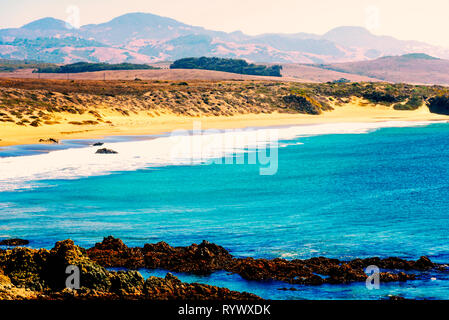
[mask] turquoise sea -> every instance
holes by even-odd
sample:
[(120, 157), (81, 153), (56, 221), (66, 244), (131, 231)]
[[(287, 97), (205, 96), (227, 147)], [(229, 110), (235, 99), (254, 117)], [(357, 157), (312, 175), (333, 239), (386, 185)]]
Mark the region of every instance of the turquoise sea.
[[(164, 241), (174, 246), (183, 246), (207, 240), (223, 246), (236, 256), (263, 258), (307, 258), (321, 256), (343, 259), (395, 256), (414, 260), (424, 255), (438, 263), (449, 263), (449, 124), (438, 123), (426, 126), (383, 128), (360, 134), (335, 134), (300, 137), (285, 143), (278, 151), (279, 162), (277, 175), (259, 175), (259, 166), (254, 164), (223, 164), (164, 166), (71, 179), (42, 180), (34, 187), (0, 192), (0, 238), (17, 237), (31, 240), (30, 247), (51, 248), (57, 240), (72, 238), (79, 246), (90, 247), (109, 235), (121, 238), (129, 247)], [(177, 274), (182, 280), (207, 283), (241, 291), (249, 291), (268, 299), (383, 299), (392, 294), (417, 299), (449, 299), (449, 273), (435, 272), (420, 274), (420, 280), (406, 283), (381, 284), (380, 290), (367, 290), (364, 284), (312, 286), (290, 285), (278, 282), (250, 282), (222, 271), (205, 277)], [(0, 157), (24, 156), (42, 151), (33, 146), (0, 149)], [(90, 141), (65, 142), (62, 148), (81, 147)], [(141, 270), (144, 275), (166, 275), (164, 270)], [(298, 291), (282, 291), (278, 289), (294, 287)]]

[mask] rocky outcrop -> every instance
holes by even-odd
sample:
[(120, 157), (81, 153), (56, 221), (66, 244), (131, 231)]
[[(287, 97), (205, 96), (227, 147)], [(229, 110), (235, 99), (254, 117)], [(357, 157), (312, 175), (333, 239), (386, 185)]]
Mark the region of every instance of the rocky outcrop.
[(194, 244), (187, 247), (172, 247), (165, 242), (161, 242), (154, 244), (147, 244), (142, 248), (129, 248), (119, 239), (111, 237), (106, 237), (101, 243), (97, 243), (93, 248), (87, 250), (89, 257), (103, 266), (108, 267), (163, 269), (178, 272), (184, 272), (200, 274), (207, 274), (217, 270), (222, 270), (228, 268), (228, 264), (232, 261), (232, 257), (227, 250), (220, 246), (204, 241), (200, 245)]
[[(240, 275), (244, 278), (250, 280), (277, 280), (292, 284), (297, 284), (318, 285), (327, 283), (332, 284), (336, 284), (366, 281), (368, 277), (364, 270), (371, 264), (363, 265), (354, 265), (352, 261), (348, 262), (324, 258), (315, 258), (307, 260), (295, 260), (289, 261), (282, 259), (275, 259), (271, 260), (246, 258), (247, 259), (235, 259), (233, 267), (229, 270)], [(382, 282), (392, 282), (413, 280), (417, 277), (413, 274), (406, 274), (403, 272), (384, 272), (380, 274)], [(396, 268), (392, 270), (401, 270)]]
[(422, 271), (431, 269), (437, 267), (437, 265), (431, 262), (429, 258), (422, 256), (419, 260), (415, 261), (409, 261), (394, 257), (383, 259), (377, 258), (357, 259), (350, 262), (350, 265), (355, 268), (365, 268), (371, 265), (375, 265), (382, 269), (397, 270), (415, 270)]
[[(199, 284), (186, 284), (169, 274), (165, 279), (152, 277), (146, 281), (138, 271), (128, 271), (110, 272), (88, 257), (86, 250), (75, 245), (72, 240), (57, 242), (53, 249), (49, 250), (42, 249), (18, 248), (0, 251), (0, 299), (14, 300), (19, 299), (64, 300), (70, 299), (81, 300), (99, 299), (104, 300), (127, 299), (151, 300), (178, 299), (261, 299), (251, 294), (235, 292), (222, 288)], [(68, 276), (65, 269), (69, 266), (76, 266), (80, 272), (80, 288), (70, 289), (66, 288), (66, 280)], [(118, 239), (110, 238), (98, 246), (97, 250), (108, 250), (112, 251), (125, 248), (124, 244)], [(131, 258), (125, 255), (122, 259)], [(111, 260), (111, 262), (121, 260)]]
[(147, 244), (143, 247), (142, 252), (144, 256), (145, 267), (152, 269), (161, 268), (179, 272), (184, 272), (200, 274), (207, 274), (217, 270), (225, 270), (230, 268), (229, 264), (232, 263), (232, 257), (226, 249), (218, 245), (203, 241), (200, 245), (194, 244), (187, 247), (180, 247), (174, 248), (163, 242), (155, 244)]
[(35, 292), (28, 289), (22, 288), (18, 288), (14, 286), (9, 277), (5, 275), (2, 269), (0, 269), (0, 300), (22, 300), (37, 299), (39, 295)]
[(191, 284), (187, 284), (182, 282), (172, 274), (168, 273), (164, 279), (155, 277), (151, 277), (146, 280), (144, 288), (145, 295), (149, 297), (156, 296), (164, 300), (183, 299), (187, 296), (189, 300), (254, 300), (261, 299), (252, 294), (235, 292), (225, 288), (221, 288), (213, 286), (195, 283)]
[(301, 284), (318, 285), (326, 283), (334, 284), (365, 281), (368, 277), (364, 270), (371, 265), (375, 265), (388, 272), (381, 272), (381, 281), (388, 282), (414, 280), (416, 275), (403, 272), (412, 270), (421, 271), (439, 267), (431, 262), (427, 257), (423, 257), (416, 261), (410, 261), (397, 258), (391, 258), (381, 259), (377, 257), (365, 259), (357, 259), (350, 261), (343, 261), (321, 257), (304, 260), (266, 259), (242, 258), (235, 258), (223, 247), (205, 241), (198, 245), (194, 244), (186, 247), (173, 247), (164, 242), (153, 244), (147, 244), (142, 248), (129, 248), (121, 240), (109, 237), (86, 251), (90, 258), (105, 267), (113, 267), (162, 269), (175, 272), (184, 272), (198, 274), (208, 274), (215, 271), (222, 270), (238, 274), (245, 279), (258, 281), (267, 280), (277, 280), (292, 284)]
[(130, 248), (125, 245), (122, 240), (111, 237), (106, 237), (101, 243), (97, 243), (94, 247), (87, 250), (88, 256), (99, 264), (105, 267), (111, 267), (136, 269), (145, 267), (144, 259), (142, 251), (140, 248)]
[[(201, 274), (206, 274), (219, 270), (238, 274), (245, 279), (257, 281), (276, 280), (291, 284), (319, 285), (324, 284), (337, 284), (366, 281), (367, 277), (365, 270), (369, 265), (375, 265), (381, 269), (380, 282), (393, 282), (413, 280), (417, 277), (409, 272), (413, 270), (419, 272), (432, 269), (446, 270), (446, 266), (435, 264), (425, 256), (416, 261), (411, 261), (393, 257), (384, 259), (378, 257), (348, 261), (343, 261), (321, 257), (304, 260), (234, 258), (224, 247), (205, 241), (185, 247), (172, 247), (166, 243), (147, 244), (142, 248), (130, 248), (119, 239), (108, 237), (88, 250), (76, 246), (72, 240), (58, 241), (52, 250), (39, 250), (22, 247), (6, 250), (0, 250), (0, 299), (90, 300), (94, 299), (109, 300), (123, 299), (140, 300), (159, 300), (180, 299), (215, 300), (226, 299), (247, 300), (260, 298), (248, 293), (241, 293), (209, 285), (184, 283), (169, 273), (165, 278), (151, 277), (145, 280), (137, 270), (112, 272), (105, 268), (119, 267), (129, 269), (147, 268)], [(67, 266), (76, 266), (80, 273), (80, 289), (66, 289)]]

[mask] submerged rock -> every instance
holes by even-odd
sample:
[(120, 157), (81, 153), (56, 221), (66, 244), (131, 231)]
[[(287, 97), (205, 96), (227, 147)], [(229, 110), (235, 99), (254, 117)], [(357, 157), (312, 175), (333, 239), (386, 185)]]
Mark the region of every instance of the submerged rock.
[(24, 246), (29, 244), (29, 242), (28, 240), (13, 238), (15, 239), (7, 239), (0, 241), (0, 246)]
[(96, 152), (96, 154), (117, 154), (119, 153), (111, 149), (103, 148), (102, 149), (98, 149)]
[(388, 298), (388, 300), (393, 301), (413, 301), (410, 299), (408, 299), (401, 296), (395, 295), (389, 295)]

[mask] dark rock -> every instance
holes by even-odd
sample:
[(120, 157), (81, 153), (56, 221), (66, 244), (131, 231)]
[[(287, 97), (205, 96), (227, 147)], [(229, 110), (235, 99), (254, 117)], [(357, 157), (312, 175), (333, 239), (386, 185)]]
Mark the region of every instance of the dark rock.
[(207, 274), (217, 270), (223, 270), (227, 264), (232, 261), (232, 256), (223, 247), (204, 241), (200, 245), (194, 244), (187, 247), (180, 247), (174, 248), (163, 242), (155, 244), (146, 244), (142, 250), (144, 257), (146, 267), (152, 269), (162, 268), (173, 271), (182, 272), (187, 272), (199, 274)]
[(431, 262), (431, 260), (427, 257), (424, 256), (422, 257), (414, 263), (414, 268), (417, 270), (426, 270), (431, 269), (435, 267), (435, 264)]
[(104, 148), (100, 149), (99, 148), (96, 152), (96, 154), (117, 154), (119, 153), (115, 151), (110, 149)]
[(50, 290), (61, 290), (66, 286), (65, 282), (67, 277), (66, 268), (70, 265), (77, 266), (80, 270), (81, 286), (92, 289), (107, 291), (111, 285), (108, 271), (89, 259), (82, 248), (75, 246), (72, 240), (67, 240), (56, 243), (55, 247), (50, 251), (42, 249), (37, 250), (26, 248), (16, 248), (12, 250), (8, 250), (0, 255), (0, 266), (15, 286), (24, 287), (37, 291)]
[(54, 248), (50, 252), (45, 270), (45, 278), (49, 283), (52, 289), (60, 290), (65, 287), (65, 281), (67, 277), (66, 268), (71, 265), (76, 266), (80, 269), (81, 286), (87, 288), (100, 291), (108, 291), (112, 285), (109, 277), (109, 273), (105, 268), (90, 260), (86, 253), (85, 249), (75, 246), (72, 240), (64, 240), (56, 243)]
[[(204, 241), (199, 245), (194, 244), (187, 247), (172, 247), (164, 242), (153, 244), (147, 244), (142, 248), (129, 248), (119, 239), (108, 237), (87, 251), (90, 258), (105, 267), (116, 267), (162, 269), (177, 272), (182, 272), (198, 274), (207, 274), (220, 270), (238, 274), (244, 279), (257, 281), (276, 280), (294, 284), (320, 285), (326, 283), (340, 283), (361, 282), (367, 279), (365, 269), (371, 265), (375, 265), (382, 269), (393, 270), (425, 270), (434, 264), (428, 260), (422, 258), (416, 262), (393, 258), (381, 259), (377, 257), (365, 259), (357, 259), (347, 262), (321, 257), (304, 260), (264, 259), (244, 258), (235, 258), (223, 247)], [(414, 280), (416, 275), (402, 272), (385, 272), (380, 275), (383, 282)]]
[(105, 143), (98, 142), (96, 143), (94, 143), (93, 146), (103, 146), (104, 144)]
[[(276, 280), (288, 283), (313, 285), (358, 282), (366, 281), (367, 277), (365, 270), (368, 265), (376, 265), (380, 268), (393, 270), (427, 270), (443, 266), (432, 263), (426, 256), (416, 261), (408, 261), (393, 257), (385, 259), (373, 258), (342, 261), (321, 257), (303, 260), (235, 258), (223, 247), (204, 241), (198, 245), (194, 244), (187, 247), (172, 247), (166, 243), (147, 244), (142, 248), (129, 248), (119, 239), (108, 237), (87, 251), (75, 245), (72, 240), (57, 242), (52, 250), (21, 248), (15, 248), (11, 250), (0, 250), (0, 297), (22, 296), (25, 300), (38, 297), (45, 299), (79, 299), (83, 300), (100, 299), (211, 299), (215, 300), (232, 299), (259, 299), (252, 294), (235, 292), (227, 289), (200, 284), (187, 284), (170, 274), (163, 278), (152, 277), (145, 281), (138, 271), (130, 271), (110, 272), (104, 267), (147, 268), (159, 268), (169, 270), (203, 274), (221, 270), (238, 274), (246, 279), (259, 281)], [(67, 278), (66, 269), (70, 265), (77, 266), (80, 270), (81, 289), (77, 290), (65, 289), (65, 282)], [(380, 282), (402, 282), (416, 279), (416, 275), (407, 272), (380, 272)], [(25, 294), (19, 287), (33, 290)], [(296, 290), (282, 288), (278, 290)]]
[(136, 269), (145, 267), (144, 258), (141, 248), (128, 248), (122, 241), (122, 240), (111, 237), (106, 237), (101, 243), (97, 243), (94, 247), (87, 250), (88, 256), (99, 264), (105, 267), (119, 267)]
[(294, 288), (279, 288), (276, 290), (281, 291), (298, 291), (298, 289)]
[(144, 287), (145, 280), (139, 272), (135, 271), (131, 271), (123, 272), (125, 271), (120, 271), (115, 273), (111, 273), (110, 277), (111, 281), (111, 291), (118, 294), (122, 295), (133, 294), (141, 294)]
[(414, 280), (416, 279), (416, 275), (412, 274), (407, 274), (403, 272), (400, 272), (396, 274), (394, 273), (381, 272), (383, 273), (380, 273), (380, 281), (383, 282), (404, 282), (410, 280)]
[(37, 291), (42, 291), (48, 288), (48, 284), (45, 278), (42, 276), (47, 265), (47, 261), (50, 253), (46, 250), (36, 250), (20, 247), (0, 253), (0, 267), (13, 284), (18, 287), (25, 287)]
[(393, 295), (392, 295), (388, 297), (388, 300), (393, 301), (412, 301), (411, 299), (407, 299), (401, 296)]
[(183, 283), (177, 278), (168, 272), (165, 278), (151, 277), (146, 280), (144, 287), (144, 292), (149, 299), (166, 300), (216, 300), (260, 300), (260, 298), (255, 295), (249, 293), (243, 292), (242, 293), (230, 290), (225, 288), (221, 288), (203, 284), (193, 283), (189, 284)]
[(6, 239), (1, 241), (0, 240), (0, 245), (3, 246), (24, 246), (29, 244), (29, 242), (28, 240), (18, 239)]
[[(257, 296), (247, 293), (241, 293), (218, 287), (200, 284), (190, 284), (184, 283), (169, 273), (164, 279), (153, 277), (145, 281), (138, 271), (130, 271), (110, 272), (90, 259), (87, 255), (86, 250), (75, 245), (72, 240), (66, 240), (57, 243), (53, 249), (49, 251), (44, 249), (38, 250), (26, 248), (17, 248), (10, 250), (0, 250), (0, 298), (55, 300), (114, 300), (118, 299), (161, 300), (169, 299), (196, 300), (222, 300), (226, 299), (247, 300), (260, 300)], [(125, 253), (129, 249), (121, 240), (110, 237), (105, 239), (102, 243), (97, 244), (96, 249), (90, 252), (104, 251), (111, 252), (118, 250)], [(65, 282), (67, 275), (65, 271), (68, 265), (78, 266), (81, 273), (80, 278), (81, 288), (77, 290), (65, 288)]]
[(50, 138), (46, 139), (40, 139), (39, 142), (44, 143), (48, 143), (59, 144), (59, 140), (53, 138)]

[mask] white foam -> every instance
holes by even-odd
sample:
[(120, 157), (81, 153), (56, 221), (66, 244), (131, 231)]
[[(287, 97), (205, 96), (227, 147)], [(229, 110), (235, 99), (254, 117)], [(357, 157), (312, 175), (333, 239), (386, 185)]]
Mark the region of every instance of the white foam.
[(311, 125), (276, 128), (262, 128), (240, 131), (211, 131), (206, 134), (181, 134), (141, 141), (109, 143), (101, 146), (115, 150), (119, 154), (94, 154), (98, 147), (91, 147), (67, 149), (37, 155), (0, 158), (0, 191), (39, 186), (36, 181), (56, 179), (72, 179), (96, 175), (102, 175), (120, 171), (132, 171), (145, 168), (172, 165), (181, 165), (202, 163), (205, 159), (218, 158), (231, 154), (245, 152), (246, 149), (269, 144), (273, 144), (273, 137), (283, 140), (292, 140), (298, 137), (331, 134), (366, 133), (382, 127), (401, 127), (427, 125), (431, 122), (411, 122), (391, 121), (389, 122), (363, 123), (343, 123)]

